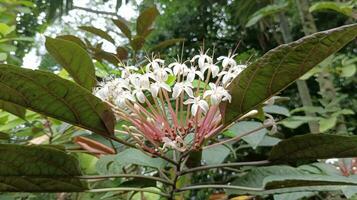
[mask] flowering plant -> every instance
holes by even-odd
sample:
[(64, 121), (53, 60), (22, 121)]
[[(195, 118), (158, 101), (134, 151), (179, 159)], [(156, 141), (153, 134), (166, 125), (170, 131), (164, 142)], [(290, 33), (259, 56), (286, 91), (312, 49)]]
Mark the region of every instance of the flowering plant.
[[(202, 52), (188, 61), (167, 63), (163, 59), (152, 58), (146, 66), (122, 66), (121, 77), (111, 79), (102, 83), (101, 87), (97, 88), (95, 92), (98, 97), (107, 102), (112, 106), (118, 120), (123, 120), (130, 122), (130, 126), (124, 125), (119, 132), (131, 136), (139, 147), (151, 152), (165, 151), (170, 148), (182, 152), (193, 149), (199, 149), (204, 141), (208, 138), (213, 136), (221, 131), (222, 127), (222, 115), (225, 113), (220, 113), (219, 106), (221, 102), (231, 101), (231, 96), (226, 88), (231, 82), (246, 66), (237, 64), (234, 58), (237, 55), (220, 56), (216, 60)], [(193, 137), (192, 141), (188, 141), (188, 136)]]

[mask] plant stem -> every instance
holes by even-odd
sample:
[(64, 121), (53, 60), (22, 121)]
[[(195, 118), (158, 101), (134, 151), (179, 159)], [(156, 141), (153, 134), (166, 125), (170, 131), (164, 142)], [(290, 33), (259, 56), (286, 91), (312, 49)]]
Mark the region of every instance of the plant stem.
[(176, 192), (181, 192), (189, 190), (206, 189), (218, 188), (223, 189), (235, 189), (247, 191), (264, 191), (264, 189), (262, 188), (254, 188), (241, 186), (225, 185), (192, 185), (194, 186), (189, 186), (181, 188), (176, 190)]
[(211, 169), (216, 168), (233, 167), (242, 166), (246, 166), (263, 165), (268, 164), (271, 162), (267, 160), (263, 160), (261, 161), (243, 162), (229, 163), (225, 163), (221, 164), (213, 165), (202, 166), (194, 168), (183, 170), (179, 173), (180, 176), (185, 174), (194, 172), (199, 171)]
[(133, 174), (116, 174), (112, 175), (99, 175), (83, 176), (79, 176), (76, 178), (83, 179), (99, 179), (116, 178), (135, 178), (148, 179), (157, 181), (171, 185), (173, 185), (173, 183), (171, 181), (164, 179), (156, 177), (150, 176), (139, 175)]
[(155, 190), (142, 188), (128, 187), (119, 187), (115, 188), (106, 188), (94, 189), (90, 189), (83, 192), (90, 192), (94, 193), (101, 192), (109, 192), (116, 191), (131, 192), (131, 191), (144, 192), (151, 193), (160, 195), (164, 197), (170, 197), (170, 195), (166, 193), (160, 192)]

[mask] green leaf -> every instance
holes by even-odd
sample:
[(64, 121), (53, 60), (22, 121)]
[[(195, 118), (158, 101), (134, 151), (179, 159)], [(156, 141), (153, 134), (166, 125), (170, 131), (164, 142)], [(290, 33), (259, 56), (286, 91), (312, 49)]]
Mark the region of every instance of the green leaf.
[(351, 64), (349, 65), (343, 66), (341, 70), (341, 74), (339, 74), (343, 77), (350, 77), (354, 76), (354, 75), (356, 72), (357, 71), (356, 66), (355, 64)]
[(281, 141), (281, 139), (273, 137), (266, 135), (265, 136), (262, 140), (258, 145), (258, 146), (269, 147), (273, 146), (277, 144)]
[(294, 116), (287, 118), (277, 123), (284, 125), (286, 127), (293, 129), (297, 128), (303, 124), (308, 122), (311, 121), (318, 121), (322, 118), (318, 117), (302, 116)]
[(323, 159), (332, 158), (336, 158), (357, 157), (357, 136), (342, 136), (338, 135), (318, 134), (305, 134), (307, 135), (297, 136), (282, 141), (275, 146), (273, 148), (270, 153), (269, 160), (274, 161), (285, 162), (301, 160)]
[(80, 26), (79, 29), (83, 30), (98, 36), (112, 43), (113, 44), (115, 44), (115, 42), (113, 38), (106, 32), (100, 29), (90, 26)]
[(0, 34), (3, 36), (5, 36), (14, 31), (16, 28), (15, 26), (8, 26), (8, 25), (4, 23), (0, 23)]
[(291, 43), (282, 45), (268, 52), (262, 57), (248, 66), (243, 72), (238, 75), (229, 86), (230, 93), (232, 96), (232, 102), (222, 105), (222, 112), (226, 111), (224, 117), (224, 123), (229, 124), (256, 107), (291, 84), (301, 76), (326, 58), (340, 49), (357, 36), (357, 24), (353, 24), (313, 34)]
[(335, 127), (335, 126), (337, 122), (337, 118), (336, 116), (332, 116), (328, 118), (321, 118), (319, 121), (319, 132), (323, 133)]
[(145, 42), (145, 38), (140, 36), (135, 36), (133, 40), (130, 41), (130, 44), (134, 51), (136, 51), (140, 50), (143, 46)]
[(268, 16), (274, 15), (278, 13), (282, 12), (286, 10), (288, 6), (288, 3), (284, 3), (286, 4), (278, 5), (270, 5), (266, 6), (261, 9), (257, 11), (249, 17), (249, 21), (246, 23), (246, 27), (249, 27), (254, 25), (262, 19)]
[(19, 117), (24, 119), (25, 118), (26, 110), (25, 108), (12, 103), (0, 100), (0, 109), (1, 109), (5, 111), (15, 115)]
[(38, 70), (31, 70), (3, 64), (4, 65), (0, 65), (0, 100), (10, 102), (40, 113), (87, 129), (99, 134), (108, 136), (113, 134), (115, 121), (114, 115), (108, 105), (93, 95), (87, 90), (70, 81), (61, 78), (51, 73)]
[(86, 51), (77, 44), (71, 41), (60, 39), (54, 39), (47, 37), (46, 40), (46, 48), (50, 54), (52, 56), (60, 63), (73, 78), (76, 82), (88, 90), (92, 90), (96, 83), (95, 70), (92, 60)]
[(273, 114), (277, 114), (281, 115), (290, 116), (289, 110), (286, 108), (281, 106), (273, 105), (268, 105), (263, 107), (264, 112)]
[(8, 144), (0, 144), (0, 191), (3, 192), (79, 192), (87, 189), (87, 185), (75, 176), (81, 176), (82, 174), (80, 170), (78, 161), (72, 156), (66, 153), (58, 148), (46, 145), (47, 146), (27, 146)]
[(159, 14), (159, 12), (156, 7), (151, 7), (142, 11), (137, 19), (136, 29), (138, 35), (144, 35), (147, 30), (151, 27), (154, 22), (156, 18)]
[(178, 38), (174, 39), (169, 39), (161, 42), (150, 49), (150, 51), (160, 51), (168, 47), (176, 44), (182, 42), (186, 41), (185, 40), (184, 38)]
[(124, 166), (130, 165), (134, 164), (135, 165), (145, 166), (155, 168), (163, 168), (167, 163), (166, 161), (160, 158), (153, 158), (145, 154), (139, 150), (131, 148), (129, 148), (115, 155), (111, 155), (103, 156), (98, 160), (96, 167), (97, 167), (97, 171), (102, 174), (110, 174), (121, 173)]
[(338, 175), (314, 174), (308, 173), (300, 169), (282, 165), (283, 166), (273, 166), (253, 168), (251, 171), (233, 181), (231, 185), (238, 186), (242, 186), (246, 187), (255, 188), (256, 191), (242, 190), (228, 190), (228, 194), (256, 194), (260, 195), (273, 194), (293, 192), (308, 191), (320, 191), (341, 190), (346, 187), (357, 185), (357, 177), (346, 177)]
[(82, 47), (84, 49), (86, 49), (86, 44), (79, 38), (75, 36), (71, 35), (60, 35), (62, 36), (58, 36), (55, 38), (60, 39), (67, 40), (75, 43)]
[(204, 149), (202, 153), (202, 159), (207, 165), (218, 164), (222, 163), (230, 153), (230, 149), (224, 145), (220, 145), (205, 149)]
[(274, 195), (274, 200), (300, 200), (302, 199), (311, 197), (316, 195), (316, 193), (314, 192), (293, 192), (289, 193), (285, 193)]
[(2, 132), (0, 132), (0, 140), (6, 140), (10, 139), (10, 135), (6, 133)]
[(243, 136), (244, 135), (245, 134), (259, 128), (263, 126), (263, 124), (259, 122), (249, 121), (244, 121), (236, 123), (231, 127), (229, 129), (231, 133), (233, 133), (232, 137), (241, 136), (244, 141), (248, 143), (251, 147), (255, 149), (263, 139), (267, 133), (268, 132), (267, 129), (264, 128), (253, 133), (250, 133), (249, 135)]
[(112, 20), (113, 22), (121, 31), (130, 41), (132, 36), (132, 35), (130, 30), (125, 21), (121, 19), (114, 19)]
[(345, 15), (347, 16), (351, 16), (353, 11), (353, 5), (347, 3), (328, 1), (323, 1), (321, 2), (317, 2), (312, 5), (309, 10), (311, 12), (321, 11), (328, 10), (332, 10)]

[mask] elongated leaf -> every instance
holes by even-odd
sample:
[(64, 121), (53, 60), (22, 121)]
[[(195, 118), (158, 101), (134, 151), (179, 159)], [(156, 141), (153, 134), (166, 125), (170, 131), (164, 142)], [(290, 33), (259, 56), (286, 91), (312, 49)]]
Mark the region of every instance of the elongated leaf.
[(150, 51), (160, 51), (168, 47), (176, 44), (182, 42), (186, 41), (185, 40), (184, 38), (178, 38), (174, 39), (170, 39), (163, 41), (156, 45), (152, 48), (151, 47)]
[(295, 161), (303, 159), (323, 159), (332, 158), (357, 157), (357, 136), (345, 136), (322, 134), (307, 134), (305, 135), (292, 137), (292, 138), (282, 141), (272, 148), (270, 155), (269, 160), (274, 161)]
[(136, 51), (140, 50), (143, 46), (145, 42), (145, 38), (141, 36), (135, 36), (133, 40), (131, 40), (130, 44), (134, 51)]
[(113, 44), (115, 44), (115, 42), (113, 38), (106, 32), (100, 29), (90, 26), (80, 26), (79, 28), (85, 31), (89, 32), (102, 38), (112, 43)]
[(288, 166), (269, 166), (267, 167), (263, 167), (255, 168), (243, 176), (236, 179), (231, 185), (247, 187), (252, 188), (252, 191), (246, 190), (228, 190), (228, 194), (242, 194), (240, 193), (249, 194), (272, 194), (292, 192), (303, 191), (332, 191), (341, 190), (344, 188), (357, 185), (357, 177), (345, 177), (340, 175), (336, 175), (316, 174), (308, 173), (299, 168), (295, 168)]
[(146, 9), (141, 12), (137, 20), (137, 25), (136, 30), (137, 28), (137, 33), (138, 35), (142, 35), (151, 27), (154, 22), (156, 18), (159, 14), (159, 12), (156, 7), (152, 7)]
[(77, 44), (71, 41), (59, 39), (46, 38), (46, 48), (52, 57), (53, 56), (56, 60), (56, 61), (60, 63), (73, 78), (76, 82), (88, 90), (92, 90), (96, 83), (95, 70), (92, 60), (86, 51), (81, 47)]
[(287, 9), (288, 5), (286, 2), (285, 4), (279, 5), (269, 5), (257, 11), (251, 16), (249, 17), (249, 21), (247, 22), (246, 27), (248, 27), (252, 26), (258, 22), (265, 17), (273, 15), (283, 11)]
[(11, 102), (37, 112), (84, 128), (103, 135), (112, 135), (114, 131), (114, 116), (108, 105), (93, 95), (88, 91), (72, 82), (61, 78), (51, 73), (37, 70), (31, 70), (3, 64), (4, 65), (0, 65), (0, 100)]
[(12, 103), (0, 100), (0, 109), (4, 110), (5, 111), (15, 115), (19, 117), (24, 119), (25, 118), (26, 110), (26, 109), (22, 107)]
[(222, 110), (226, 110), (224, 122), (228, 124), (234, 121), (244, 114), (248, 112), (285, 88), (296, 80), (301, 76), (326, 58), (340, 49), (357, 36), (357, 24), (352, 24), (314, 34), (288, 44), (282, 45), (268, 52), (262, 57), (248, 66), (231, 84), (229, 88), (232, 98), (232, 103), (224, 105)]
[(126, 24), (122, 19), (114, 19), (112, 20), (114, 24), (118, 27), (125, 36), (130, 40), (132, 36), (131, 32), (129, 28)]
[(317, 2), (312, 5), (309, 10), (311, 12), (321, 11), (328, 10), (332, 10), (345, 15), (350, 16), (352, 15), (353, 9), (353, 5), (351, 4), (338, 2), (328, 1), (324, 1), (320, 2)]
[(84, 190), (87, 188), (86, 184), (76, 177), (82, 175), (80, 170), (78, 161), (74, 157), (55, 147), (47, 146), (27, 146), (7, 144), (0, 144), (0, 191), (3, 192), (79, 192)]
[(86, 44), (79, 38), (75, 36), (71, 35), (60, 35), (62, 36), (58, 36), (55, 38), (60, 39), (71, 41), (77, 44), (83, 48), (85, 49), (86, 48)]

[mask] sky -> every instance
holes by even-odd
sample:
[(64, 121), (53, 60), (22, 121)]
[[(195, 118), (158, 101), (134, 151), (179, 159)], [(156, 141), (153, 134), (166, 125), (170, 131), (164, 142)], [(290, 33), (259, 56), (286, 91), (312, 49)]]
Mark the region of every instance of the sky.
[[(76, 9), (72, 9), (66, 16), (62, 16), (60, 20), (57, 20), (47, 28), (45, 32), (36, 34), (34, 43), (38, 44), (30, 50), (23, 59), (23, 66), (26, 68), (37, 69), (41, 61), (41, 55), (45, 55), (46, 51), (44, 43), (45, 41), (45, 36), (55, 37), (62, 34), (67, 31), (72, 32), (68, 28), (76, 29), (77, 26), (83, 25), (87, 25), (106, 30), (107, 20), (101, 15), (90, 13), (82, 10)], [(132, 3), (123, 4), (118, 11), (118, 15), (122, 17), (127, 20), (137, 17), (138, 13)], [(110, 1), (95, 8), (96, 9), (102, 11), (106, 11), (113, 12), (115, 7), (114, 3), (117, 1), (110, 0)], [(74, 6), (94, 9), (90, 4), (90, 0), (73, 0)], [(106, 51), (113, 52), (117, 48), (108, 42), (104, 42), (103, 47)], [(80, 32), (81, 33), (75, 34), (78, 36), (84, 36), (84, 33)], [(122, 39), (117, 42), (122, 43), (125, 41)], [(142, 0), (136, 0), (137, 4)], [(109, 34), (113, 34), (109, 32)]]

